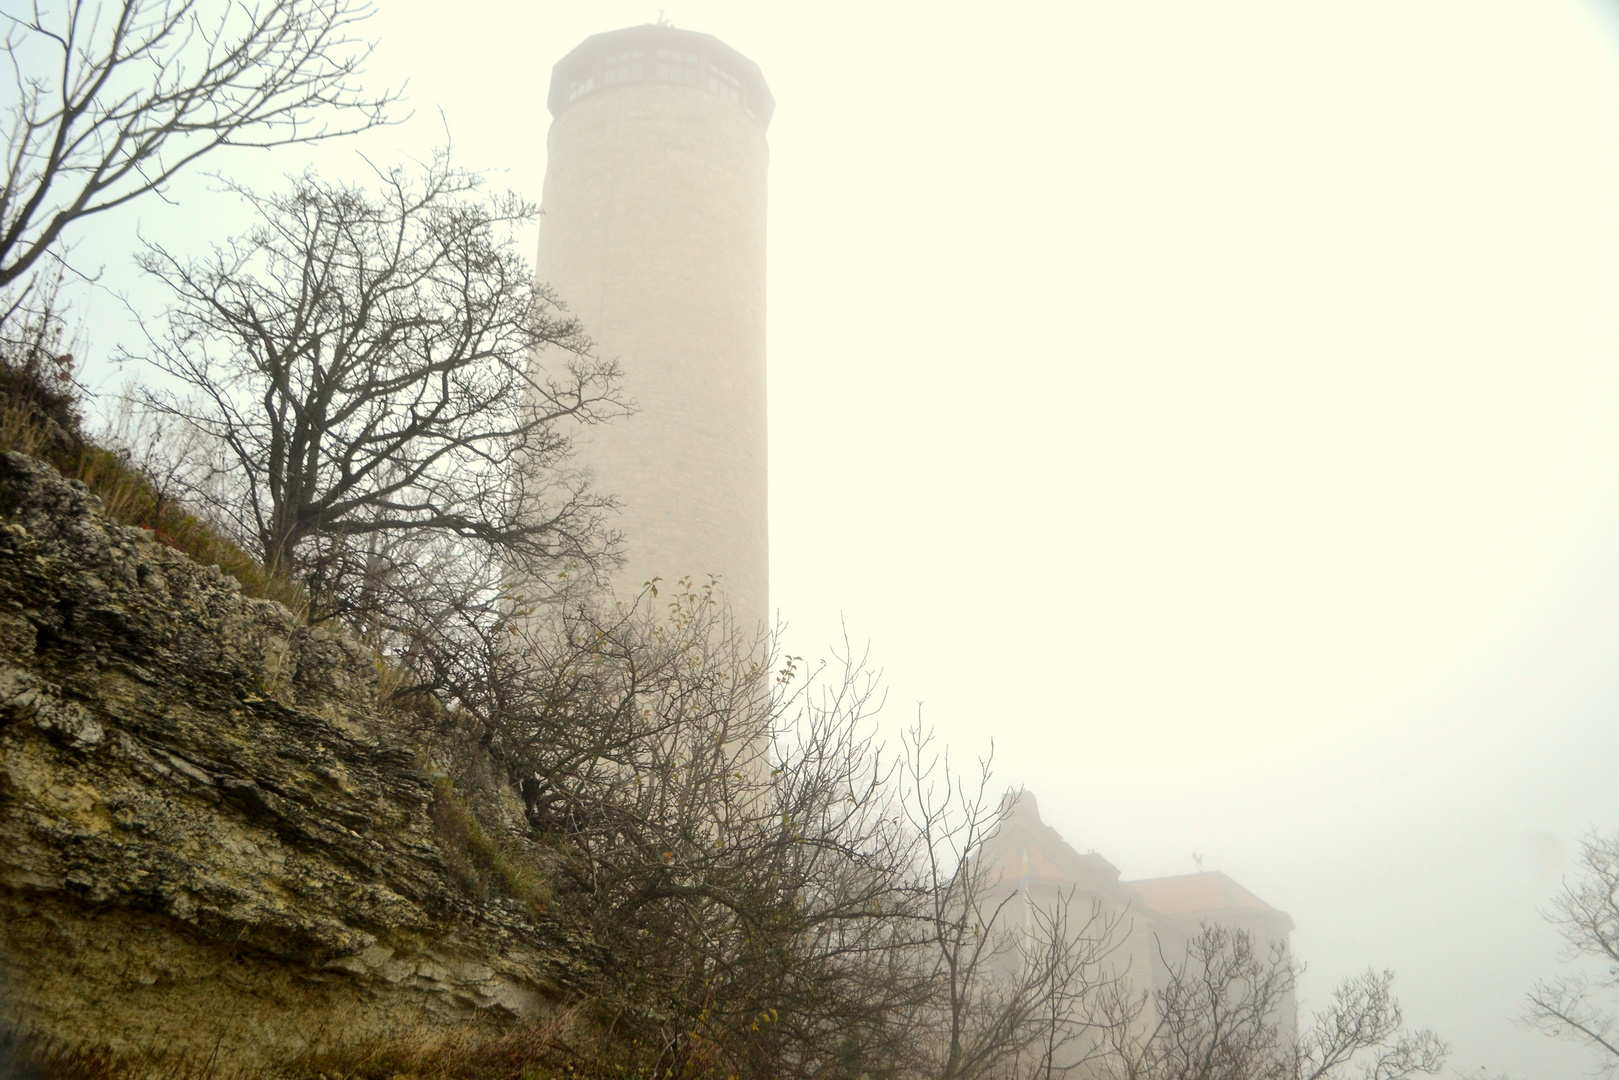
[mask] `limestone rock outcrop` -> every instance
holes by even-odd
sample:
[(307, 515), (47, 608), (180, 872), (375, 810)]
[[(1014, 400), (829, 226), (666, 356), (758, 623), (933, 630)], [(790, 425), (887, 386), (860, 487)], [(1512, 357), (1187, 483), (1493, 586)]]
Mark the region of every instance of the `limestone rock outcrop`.
[(30, 457), (0, 455), (0, 1017), (66, 1040), (97, 1042), (124, 1049), (192, 1047), (243, 1060), (300, 1050), (315, 1041), (482, 1013), (518, 1017), (544, 1011), (561, 993), (591, 976), (589, 946), (518, 902), (468, 900), (447, 867), (432, 822), (429, 773), (378, 710), (375, 659), (349, 639), (298, 623), (280, 604), (242, 597), (234, 580), (110, 519), (87, 489)]

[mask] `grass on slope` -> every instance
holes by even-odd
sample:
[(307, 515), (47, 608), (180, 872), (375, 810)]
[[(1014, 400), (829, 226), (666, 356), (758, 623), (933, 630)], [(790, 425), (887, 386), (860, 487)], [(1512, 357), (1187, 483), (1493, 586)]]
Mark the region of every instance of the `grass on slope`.
[(109, 515), (121, 523), (151, 530), (156, 539), (203, 564), (215, 566), (238, 580), (245, 595), (279, 601), (301, 618), (308, 618), (308, 593), (294, 581), (267, 572), (262, 564), (209, 522), (186, 509), (175, 500), (163, 498), (155, 484), (130, 463), (126, 455), (92, 443), (80, 430), (75, 399), (65, 390), (51, 386), (52, 377), (26, 366), (0, 361), (0, 451), (17, 451), (49, 462), (65, 476), (83, 482), (101, 500)]

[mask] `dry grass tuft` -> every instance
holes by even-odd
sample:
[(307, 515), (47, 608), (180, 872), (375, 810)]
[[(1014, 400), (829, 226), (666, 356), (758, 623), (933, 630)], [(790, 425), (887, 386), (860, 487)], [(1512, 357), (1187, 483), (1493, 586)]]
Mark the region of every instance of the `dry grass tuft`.
[(427, 1029), (330, 1047), (278, 1063), (252, 1067), (225, 1067), (214, 1060), (152, 1052), (119, 1055), (102, 1049), (70, 1048), (24, 1036), (0, 1034), (0, 1076), (17, 1080), (721, 1080), (722, 1074), (656, 1070), (639, 1059), (638, 1047), (604, 1042), (578, 1007), (542, 1021), (514, 1027), (475, 1023), (452, 1029)]
[(47, 461), (67, 477), (81, 481), (100, 499), (108, 513), (121, 523), (151, 530), (157, 540), (202, 564), (215, 566), (236, 579), (247, 596), (277, 600), (301, 619), (307, 619), (309, 604), (307, 592), (293, 580), (267, 573), (262, 564), (225, 536), (218, 527), (190, 512), (173, 499), (168, 499), (122, 455), (89, 442), (76, 431), (65, 428), (25, 394), (11, 394), (0, 378), (0, 451), (15, 451)]
[(0, 1033), (0, 1076), (8, 1080), (272, 1080), (258, 1073), (220, 1067), (214, 1057), (169, 1053), (155, 1048), (136, 1053), (119, 1054), (102, 1047), (76, 1047), (54, 1040), (12, 1030)]
[(513, 844), (499, 842), (487, 833), (469, 804), (457, 791), (449, 779), (440, 779), (435, 783), (432, 817), (444, 860), (469, 894), (484, 899), (494, 894), (523, 901), (536, 911), (543, 911), (551, 900), (549, 883)]
[(266, 1072), (261, 1080), (739, 1080), (733, 1073), (712, 1064), (689, 1064), (682, 1068), (657, 1068), (639, 1044), (605, 1037), (600, 1026), (589, 1019), (587, 1005), (581, 1004), (545, 1020), (500, 1030), (478, 1025), (387, 1039), (310, 1055), (294, 1063)]

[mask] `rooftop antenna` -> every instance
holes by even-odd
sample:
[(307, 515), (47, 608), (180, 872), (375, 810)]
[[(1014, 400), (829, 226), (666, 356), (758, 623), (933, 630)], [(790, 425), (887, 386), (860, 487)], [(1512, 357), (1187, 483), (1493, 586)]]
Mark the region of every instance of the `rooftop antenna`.
[(1191, 857), (1199, 873), (1203, 872), (1204, 868), (1204, 859), (1203, 854), (1194, 852)]
[(657, 25), (662, 26), (672, 25), (667, 18), (666, 13), (666, 9), (662, 8), (658, 9), (659, 15)]

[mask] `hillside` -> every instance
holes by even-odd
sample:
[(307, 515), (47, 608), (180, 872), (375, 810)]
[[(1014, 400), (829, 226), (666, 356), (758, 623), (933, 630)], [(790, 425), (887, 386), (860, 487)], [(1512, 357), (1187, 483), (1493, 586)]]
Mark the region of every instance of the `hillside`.
[(111, 519), (88, 489), (32, 457), (0, 455), (0, 901), (0, 1018), (50, 1040), (135, 1052), (157, 1048), (249, 1063), (300, 1053), (320, 1043), (430, 1026), (544, 1015), (567, 990), (590, 982), (592, 951), (530, 902), (473, 898), (445, 847), (442, 785), (379, 709), (375, 659), (350, 640), (304, 625), (277, 603), (243, 597), (235, 580)]

